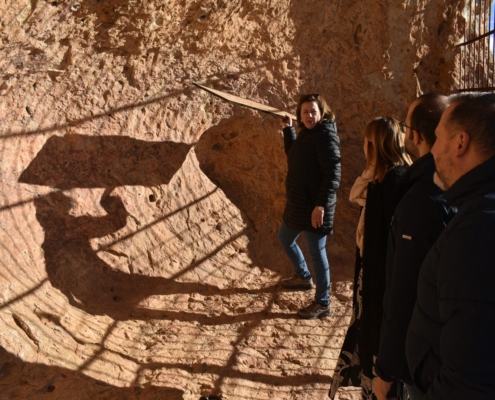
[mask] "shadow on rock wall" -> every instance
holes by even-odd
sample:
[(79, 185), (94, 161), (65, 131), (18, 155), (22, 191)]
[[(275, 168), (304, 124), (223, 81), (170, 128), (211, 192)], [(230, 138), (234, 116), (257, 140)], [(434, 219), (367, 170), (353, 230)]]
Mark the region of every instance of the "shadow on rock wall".
[[(91, 239), (113, 234), (126, 226), (128, 214), (121, 198), (111, 194), (115, 186), (132, 185), (152, 186), (168, 183), (181, 166), (192, 145), (169, 142), (148, 142), (120, 136), (92, 137), (81, 135), (67, 135), (63, 137), (51, 137), (21, 176), (19, 182), (55, 187), (61, 189), (106, 187), (99, 203), (108, 215), (100, 216), (74, 216), (69, 213), (72, 206), (70, 198), (62, 192), (56, 191), (35, 199), (36, 217), (46, 234), (43, 245), (47, 273), (51, 284), (62, 292), (72, 305), (92, 314), (107, 315), (116, 320), (150, 318), (196, 320), (206, 324), (223, 323), (222, 317), (208, 317), (203, 314), (166, 312), (138, 307), (139, 302), (153, 295), (187, 293), (220, 294), (272, 292), (274, 287), (256, 290), (249, 290), (240, 288), (220, 290), (216, 287), (201, 283), (177, 282), (173, 279), (154, 277), (136, 273), (127, 273), (113, 268), (100, 258), (90, 243)], [(247, 314), (240, 316), (240, 320), (250, 320), (260, 316)], [(193, 261), (186, 269), (192, 269), (204, 260)], [(277, 313), (270, 317), (285, 318), (291, 317), (283, 313)], [(234, 241), (238, 235), (229, 239), (224, 246)]]
[(181, 166), (187, 155), (191, 146), (183, 143), (167, 142), (149, 142), (122, 136), (88, 136), (76, 134), (69, 134), (62, 137), (54, 136), (50, 137), (40, 151), (20, 177), (19, 181), (24, 183), (49, 186), (63, 190), (75, 188), (113, 188), (118, 186), (131, 185), (154, 186), (168, 183)]
[(70, 197), (58, 191), (35, 199), (36, 217), (45, 232), (45, 239), (42, 247), (45, 254), (46, 270), (51, 283), (65, 294), (71, 304), (93, 314), (106, 314), (118, 319), (127, 319), (141, 300), (152, 294), (163, 294), (169, 291), (170, 280), (114, 270), (101, 259), (90, 245), (90, 239), (114, 233), (125, 226), (128, 214), (120, 197), (110, 195), (114, 187), (124, 185), (151, 185), (167, 184), (182, 164), (191, 146), (169, 142), (151, 143), (126, 137), (92, 137), (81, 135), (67, 135), (63, 137), (52, 136), (19, 178), (20, 182), (54, 187), (62, 189), (102, 187), (106, 189), (101, 199), (101, 205), (108, 215), (100, 217), (86, 216), (76, 217), (69, 215), (72, 206)]
[(285, 189), (286, 159), (283, 149), (283, 143), (277, 119), (268, 115), (264, 120), (253, 115), (233, 117), (204, 132), (196, 146), (195, 151), (202, 170), (225, 194), (234, 205), (241, 210), (244, 221), (247, 225), (246, 231), (249, 241), (248, 250), (249, 256), (257, 266), (279, 272), (283, 275), (291, 274), (292, 270), (277, 239), (277, 233), (280, 225), (285, 202)]
[(61, 400), (83, 398), (114, 400), (153, 400), (157, 399), (178, 400), (183, 400), (183, 391), (173, 388), (153, 386), (143, 388), (139, 387), (125, 388), (116, 387), (74, 371), (63, 368), (41, 364), (25, 362), (4, 349), (0, 346), (0, 386), (2, 393), (2, 398), (21, 398), (25, 399), (29, 398)]

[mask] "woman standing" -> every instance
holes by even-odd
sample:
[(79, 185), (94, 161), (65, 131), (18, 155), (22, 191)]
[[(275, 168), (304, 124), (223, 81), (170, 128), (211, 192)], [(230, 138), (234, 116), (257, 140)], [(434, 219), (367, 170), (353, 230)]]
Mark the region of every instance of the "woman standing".
[[(315, 301), (297, 312), (300, 317), (306, 319), (320, 318), (330, 314), (330, 276), (329, 265), (326, 253), (326, 237), (333, 232), (333, 224), (336, 202), (336, 194), (340, 181), (340, 150), (334, 115), (322, 97), (316, 94), (301, 96), (297, 106), (297, 123), (300, 130), (297, 136), (290, 117), (283, 119), (284, 146), (288, 159), (288, 170), (286, 182), (286, 190), (287, 202), (278, 236), (284, 250), (293, 265), (295, 274), (292, 278), (283, 279), (282, 284), (285, 288), (307, 290), (313, 288), (313, 278), (316, 285)], [(311, 273), (296, 240), (303, 232), (312, 263)]]
[(345, 338), (332, 381), (329, 396), (332, 400), (340, 386), (356, 386), (363, 388), (363, 399), (376, 399), (372, 393), (373, 367), (378, 350), (381, 321), (383, 311), (382, 303), (386, 282), (386, 256), (389, 226), (399, 197), (394, 194), (399, 182), (411, 161), (404, 148), (404, 136), (400, 130), (399, 121), (392, 117), (382, 117), (371, 121), (366, 127), (364, 137), (364, 151), (366, 158), (366, 167), (362, 175), (357, 178), (351, 190), (350, 200), (362, 206), (356, 234), (357, 249), (354, 284), (353, 309), (353, 317)]

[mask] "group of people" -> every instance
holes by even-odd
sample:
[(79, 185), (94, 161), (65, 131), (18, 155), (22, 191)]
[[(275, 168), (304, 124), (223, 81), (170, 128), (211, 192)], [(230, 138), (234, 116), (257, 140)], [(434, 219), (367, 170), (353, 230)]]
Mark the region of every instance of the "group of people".
[[(419, 97), (410, 105), (403, 123), (392, 117), (380, 117), (369, 122), (364, 131), (365, 168), (350, 190), (350, 201), (359, 205), (361, 210), (356, 231), (356, 258), (354, 282), (353, 314), (333, 376), (329, 396), (332, 400), (341, 386), (362, 387), (363, 399), (432, 400), (476, 400), (495, 399), (495, 342), (491, 336), (495, 329), (495, 160), (495, 93), (466, 93), (449, 96), (430, 93)], [(287, 201), (278, 238), (294, 269), (294, 276), (282, 280), (282, 286), (292, 290), (308, 290), (315, 287), (315, 300), (297, 312), (302, 319), (320, 318), (330, 314), (330, 270), (325, 248), (327, 235), (332, 235), (337, 191), (341, 178), (340, 149), (334, 114), (320, 95), (302, 95), (296, 109), (298, 133), (289, 116), (283, 119), (284, 146), (288, 161), (286, 188)], [(308, 265), (296, 240), (303, 233), (311, 260)]]

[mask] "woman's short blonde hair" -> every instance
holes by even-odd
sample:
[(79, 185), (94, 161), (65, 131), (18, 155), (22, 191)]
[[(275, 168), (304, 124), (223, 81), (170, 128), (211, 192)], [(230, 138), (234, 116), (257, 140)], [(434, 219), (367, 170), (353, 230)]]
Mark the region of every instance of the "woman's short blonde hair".
[(368, 123), (364, 132), (364, 137), (368, 140), (367, 147), (367, 161), (366, 168), (374, 167), (372, 182), (381, 182), (384, 178), (386, 174), (392, 167), (402, 165), (411, 165), (411, 160), (405, 149), (404, 139), (405, 135), (401, 132), (398, 118), (388, 116), (377, 118)]
[(302, 104), (308, 102), (316, 102), (318, 106), (321, 116), (321, 120), (328, 119), (335, 119), (335, 115), (330, 108), (323, 98), (318, 94), (308, 94), (304, 95), (301, 95), (298, 102), (296, 112), (297, 118), (297, 122), (299, 129), (304, 127), (301, 117), (301, 112)]

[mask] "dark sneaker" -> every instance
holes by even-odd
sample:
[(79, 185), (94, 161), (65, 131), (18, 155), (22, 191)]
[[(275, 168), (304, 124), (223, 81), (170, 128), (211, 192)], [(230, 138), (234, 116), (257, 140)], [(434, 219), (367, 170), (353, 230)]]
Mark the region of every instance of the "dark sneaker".
[(302, 279), (296, 275), (296, 276), (290, 278), (282, 279), (281, 283), (283, 287), (287, 288), (288, 289), (295, 289), (308, 290), (313, 288), (313, 284), (312, 279), (306, 280)]
[(324, 306), (319, 303), (315, 301), (307, 307), (298, 310), (298, 314), (301, 318), (306, 319), (315, 319), (324, 317), (330, 315), (331, 312), (330, 305)]

